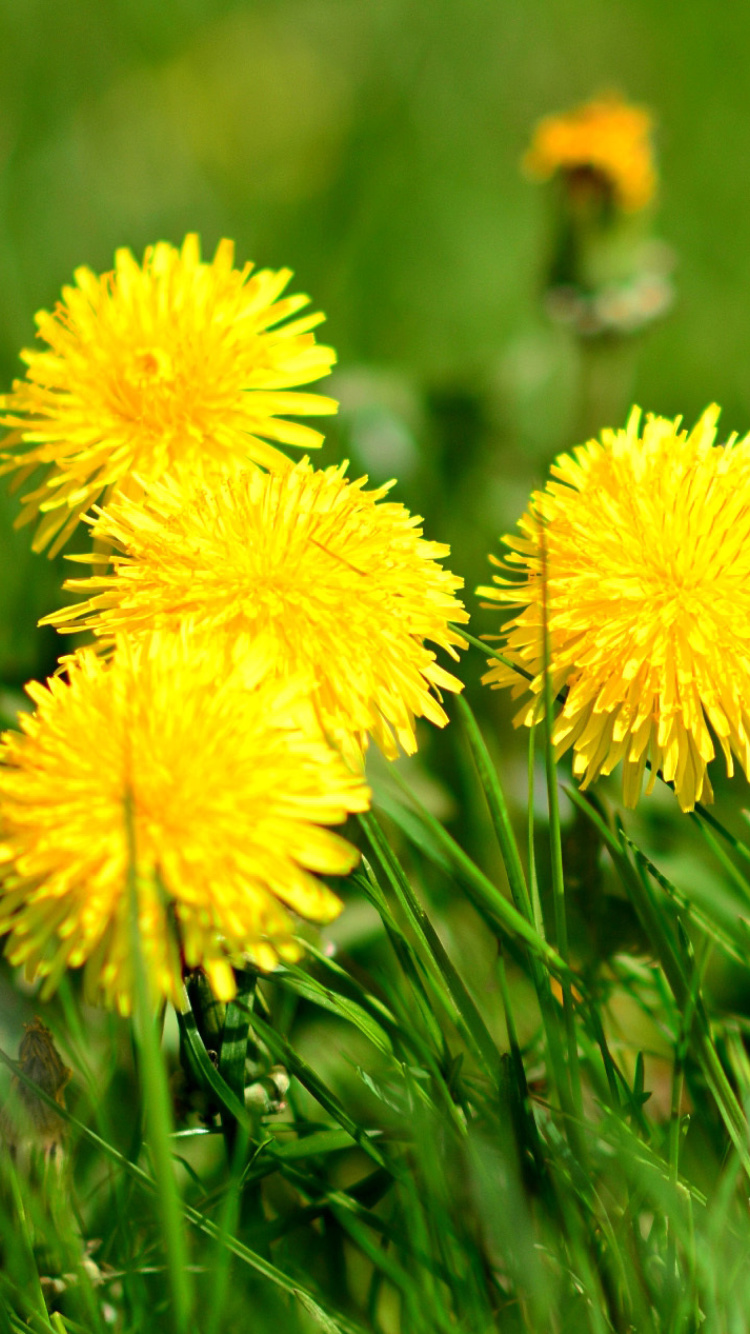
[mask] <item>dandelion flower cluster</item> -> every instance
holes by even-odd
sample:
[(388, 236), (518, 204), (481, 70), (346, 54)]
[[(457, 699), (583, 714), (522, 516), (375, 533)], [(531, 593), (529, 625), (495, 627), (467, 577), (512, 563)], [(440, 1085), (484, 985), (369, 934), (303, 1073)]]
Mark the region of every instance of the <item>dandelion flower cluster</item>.
[(524, 158), (524, 166), (530, 175), (541, 180), (548, 180), (559, 172), (570, 173), (588, 170), (600, 177), (611, 188), (616, 204), (626, 212), (638, 212), (650, 202), (655, 192), (656, 178), (651, 141), (652, 120), (648, 112), (613, 96), (592, 101), (567, 113), (545, 117), (538, 123), (530, 146)]
[[(498, 651), (532, 677), (531, 692), (538, 697), (525, 705), (515, 722), (530, 724), (537, 715), (544, 674), (544, 623), (546, 614), (552, 693), (567, 692), (552, 733), (558, 753), (574, 748), (573, 770), (584, 787), (622, 761), (624, 803), (635, 806), (646, 764), (673, 784), (683, 811), (712, 796), (706, 769), (719, 743), (731, 776), (734, 754), (747, 774), (750, 770), (750, 437), (715, 445), (718, 408), (710, 407), (689, 433), (679, 423), (650, 415), (641, 434), (639, 410), (632, 411), (626, 430), (612, 431), (557, 459), (545, 491), (535, 493), (518, 535), (504, 539), (510, 550), (492, 587), (478, 590), (494, 602), (522, 609), (504, 627)], [(494, 687), (513, 685), (516, 697), (530, 688), (510, 666), (495, 663), (484, 679)]]
[(129, 866), (134, 866), (140, 939), (154, 991), (179, 1002), (182, 965), (204, 967), (217, 997), (227, 1000), (235, 990), (230, 960), (246, 954), (263, 969), (300, 954), (289, 909), (318, 923), (333, 919), (342, 905), (318, 875), (347, 873), (357, 861), (357, 851), (327, 827), (370, 804), (368, 788), (309, 725), (306, 683), (274, 679), (262, 648), (245, 658), (241, 683), (228, 674), (206, 643), (198, 651), (188, 636), (156, 634), (134, 646), (124, 640), (109, 663), (88, 649), (78, 655), (64, 676), (27, 687), (37, 711), (21, 717), (21, 733), (6, 732), (0, 748), (0, 800), (3, 823), (4, 892), (0, 901), (0, 931), (9, 932), (7, 956), (53, 989), (65, 968), (85, 965), (86, 993), (129, 1012), (133, 993)]
[(152, 484), (143, 504), (121, 496), (100, 513), (92, 531), (104, 543), (116, 543), (115, 573), (69, 582), (68, 587), (95, 595), (46, 619), (64, 630), (90, 629), (106, 640), (118, 632), (141, 633), (155, 625), (172, 629), (187, 623), (216, 643), (223, 641), (237, 659), (259, 638), (268, 644), (280, 674), (303, 672), (316, 683), (314, 699), (324, 727), (341, 746), (352, 738), (361, 753), (368, 732), (391, 757), (398, 742), (408, 754), (415, 750), (414, 719), (423, 716), (441, 727), (448, 719), (432, 691), (460, 691), (462, 683), (442, 668), (424, 642), (427, 638), (454, 656), (463, 640), (448, 624), (469, 619), (454, 593), (464, 582), (438, 564), (449, 548), (422, 538), (419, 520), (400, 504), (384, 501), (389, 487), (365, 490), (366, 478), (348, 482), (342, 466), (315, 471), (306, 459), (282, 474), (252, 470), (229, 478), (219, 487), (188, 492), (173, 484)]
[(323, 437), (306, 425), (283, 420), (287, 414), (308, 416), (335, 412), (334, 399), (291, 390), (326, 376), (336, 358), (331, 348), (317, 344), (312, 331), (323, 317), (317, 313), (294, 317), (309, 302), (306, 296), (281, 296), (291, 277), (290, 270), (252, 272), (252, 264), (235, 270), (233, 243), (222, 240), (211, 263), (201, 262), (198, 238), (189, 234), (179, 250), (163, 241), (147, 249), (141, 266), (126, 248), (116, 252), (114, 272), (99, 276), (81, 267), (54, 311), (37, 314), (38, 336), (47, 347), (23, 352), (28, 371), (5, 398), (2, 424), (11, 429), (3, 471), (15, 471), (20, 485), (41, 467), (44, 478), (23, 497), (19, 524), (40, 520), (33, 543), (35, 550), (59, 550), (93, 502), (130, 485), (134, 471), (143, 479), (171, 474), (204, 479), (250, 461), (273, 469), (288, 466), (288, 459), (274, 444), (315, 447)]
[(293, 914), (318, 924), (332, 920), (342, 904), (321, 877), (348, 874), (359, 853), (328, 827), (370, 806), (361, 760), (370, 734), (389, 756), (416, 749), (415, 718), (446, 723), (439, 692), (462, 689), (425, 641), (455, 657), (464, 642), (452, 623), (469, 619), (455, 593), (463, 583), (439, 564), (449, 548), (424, 540), (418, 517), (345, 474), (346, 465), (314, 471), (306, 455), (297, 465), (276, 446), (317, 447), (320, 433), (286, 418), (335, 412), (334, 400), (298, 389), (330, 372), (336, 354), (314, 340), (320, 315), (298, 315), (308, 298), (282, 295), (291, 273), (235, 269), (233, 244), (222, 240), (211, 263), (202, 262), (195, 235), (178, 250), (163, 241), (148, 249), (140, 266), (128, 250), (117, 251), (114, 271), (101, 277), (82, 267), (55, 310), (36, 317), (45, 350), (26, 351), (27, 374), (4, 399), (1, 423), (10, 429), (1, 470), (35, 487), (22, 497), (21, 524), (39, 520), (33, 547), (57, 552), (83, 516), (95, 538), (93, 577), (68, 583), (89, 600), (45, 619), (62, 630), (92, 630), (97, 643), (62, 660), (58, 676), (27, 688), (37, 710), (0, 739), (0, 933), (7, 935), (6, 955), (52, 992), (65, 969), (83, 967), (86, 993), (128, 1013), (133, 1003), (138, 938), (153, 994), (180, 1004), (184, 969), (202, 968), (219, 1000), (235, 994), (234, 966), (248, 959), (263, 971), (300, 956)]

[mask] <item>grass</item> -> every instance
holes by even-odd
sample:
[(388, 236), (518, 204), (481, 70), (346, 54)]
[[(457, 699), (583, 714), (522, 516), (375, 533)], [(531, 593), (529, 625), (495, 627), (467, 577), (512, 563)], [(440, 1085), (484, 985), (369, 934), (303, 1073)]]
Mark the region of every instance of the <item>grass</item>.
[[(348, 917), (367, 920), (367, 933), (335, 952), (311, 944), (306, 961), (260, 979), (246, 972), (235, 1004), (209, 1016), (194, 986), (179, 1018), (179, 1046), (170, 1021), (160, 1042), (142, 986), (133, 1047), (130, 1024), (84, 1009), (69, 983), (45, 1017), (74, 1073), (62, 1169), (35, 1151), (16, 1164), (6, 1153), (2, 1168), (0, 1328), (42, 1331), (194, 1329), (213, 1334), (247, 1328), (385, 1334), (509, 1331), (733, 1331), (748, 1328), (747, 1197), (750, 1174), (746, 1112), (750, 1086), (744, 1019), (720, 1012), (708, 986), (712, 958), (745, 959), (747, 895), (740, 840), (697, 813), (727, 890), (719, 915), (671, 880), (604, 798), (569, 792), (602, 864), (631, 906), (648, 947), (620, 948), (591, 961), (572, 947), (568, 965), (560, 926), (571, 900), (571, 859), (560, 819), (537, 820), (535, 839), (542, 903), (557, 910), (544, 927), (560, 944), (559, 956), (535, 925), (528, 875), (487, 745), (466, 701), (457, 701), (453, 728), (475, 775), (475, 800), (484, 803), (506, 880), (479, 867), (406, 785), (376, 781), (376, 812), (360, 819), (364, 861), (347, 885)], [(460, 940), (450, 918), (458, 904), (473, 924)], [(573, 899), (601, 889), (575, 881)], [(552, 794), (559, 780), (545, 739)]]

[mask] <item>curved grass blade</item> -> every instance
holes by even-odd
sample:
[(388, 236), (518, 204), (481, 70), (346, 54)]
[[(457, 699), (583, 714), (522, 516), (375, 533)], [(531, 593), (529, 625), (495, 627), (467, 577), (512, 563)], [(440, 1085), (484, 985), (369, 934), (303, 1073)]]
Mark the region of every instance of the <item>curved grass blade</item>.
[(334, 1014), (357, 1028), (383, 1055), (393, 1056), (393, 1045), (385, 1029), (358, 1003), (334, 991), (296, 965), (284, 965), (276, 968), (272, 978), (273, 983), (287, 987), (303, 998)]
[[(515, 907), (475, 864), (438, 821), (421, 803), (395, 769), (392, 778), (404, 792), (440, 845), (449, 855), (454, 870), (458, 872), (480, 911), (487, 913), (497, 927), (512, 938), (519, 937), (552, 969), (561, 976), (569, 975), (570, 970), (557, 951), (547, 943)], [(576, 986), (581, 986), (580, 980), (576, 978)], [(357, 817), (363, 821), (368, 817)]]
[(252, 1025), (274, 1056), (283, 1063), (286, 1067), (352, 1138), (378, 1165), (393, 1174), (393, 1166), (387, 1162), (369, 1135), (351, 1118), (335, 1095), (281, 1034), (277, 1032), (256, 1013), (252, 1018)]
[(534, 680), (533, 675), (494, 649), (487, 643), (469, 634), (463, 627), (451, 626), (472, 646), (478, 649), (486, 656), (497, 660), (530, 682)]
[(459, 695), (454, 704), (461, 718), (474, 762), (484, 794), (505, 867), (514, 903), (517, 910), (533, 925), (532, 905), (521, 860), (501, 784), (472, 710), (463, 695)]
[[(359, 888), (381, 917), (393, 950), (406, 979), (410, 985), (409, 1001), (413, 1022), (418, 1015), (423, 1025), (425, 1034), (424, 1045), (429, 1046), (434, 1060), (439, 1061), (443, 1036), (428, 996), (418, 960), (413, 947), (392, 914), (384, 893), (367, 858), (363, 854), (362, 863), (365, 874), (354, 872), (350, 880)], [(416, 1015), (413, 1009), (416, 1002)]]
[[(488, 902), (487, 889), (491, 890), (493, 902), (498, 900), (532, 933), (534, 944), (543, 946), (546, 960), (534, 949), (528, 951), (531, 975), (536, 991), (546, 1037), (549, 1056), (550, 1085), (555, 1089), (559, 1104), (568, 1118), (568, 1125), (570, 1129), (577, 1115), (570, 1091), (556, 1006), (550, 992), (550, 979), (544, 965), (545, 960), (550, 968), (550, 960), (554, 960), (555, 970), (564, 974), (570, 971), (546, 940), (517, 911), (466, 855), (443, 828), (417, 800), (395, 771), (393, 777), (417, 807), (421, 818), (432, 830), (434, 837), (442, 836), (445, 845), (453, 855), (453, 865), (470, 894), (474, 906), (493, 931), (504, 937), (511, 934), (510, 948), (517, 944), (513, 935)], [(484, 890), (481, 897), (471, 892), (472, 877)], [(581, 993), (585, 993), (585, 985), (577, 978), (576, 985)], [(420, 848), (430, 856), (430, 849), (419, 843)]]
[(390, 847), (374, 815), (370, 813), (359, 817), (363, 829), (409, 921), (426, 948), (431, 962), (436, 969), (455, 1009), (458, 1025), (480, 1065), (485, 1067), (496, 1085), (500, 1079), (499, 1056), (498, 1049), (464, 982), (448, 955), (428, 916), (417, 899), (407, 877)]
[(414, 1029), (413, 1025), (405, 1026), (390, 1009), (387, 1005), (347, 972), (332, 958), (322, 952), (309, 942), (300, 940), (307, 953), (331, 979), (331, 988), (335, 993), (352, 1001), (381, 1028), (392, 1050), (394, 1044), (399, 1044), (411, 1050), (422, 1059), (429, 1063), (433, 1060), (431, 1050)]

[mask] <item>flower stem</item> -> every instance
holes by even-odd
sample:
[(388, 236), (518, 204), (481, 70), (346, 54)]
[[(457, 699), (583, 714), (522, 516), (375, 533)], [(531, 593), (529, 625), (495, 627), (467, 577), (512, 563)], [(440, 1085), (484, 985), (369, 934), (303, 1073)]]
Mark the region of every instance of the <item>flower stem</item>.
[(158, 1189), (157, 1194), (167, 1254), (167, 1267), (172, 1298), (172, 1320), (175, 1334), (188, 1334), (193, 1303), (192, 1280), (189, 1268), (180, 1197), (174, 1173), (170, 1141), (172, 1117), (163, 1053), (154, 1021), (154, 1013), (140, 935), (138, 906), (136, 837), (132, 799), (129, 793), (124, 804), (128, 853), (128, 887), (132, 957), (135, 983), (135, 1033), (139, 1051), (149, 1141)]
[[(548, 617), (548, 587), (546, 563), (546, 546), (543, 526), (540, 521), (540, 533), (543, 569), (542, 585), (544, 681), (544, 722), (545, 760), (549, 813), (549, 826), (551, 870), (556, 942), (558, 951), (565, 964), (569, 966), (569, 956), (562, 847), (556, 762), (552, 737), (553, 725), (553, 700), (550, 667), (550, 651)], [(582, 1098), (572, 990), (570, 976), (567, 971), (561, 978), (567, 1044), (570, 1087), (575, 1113), (580, 1117), (582, 1113)]]

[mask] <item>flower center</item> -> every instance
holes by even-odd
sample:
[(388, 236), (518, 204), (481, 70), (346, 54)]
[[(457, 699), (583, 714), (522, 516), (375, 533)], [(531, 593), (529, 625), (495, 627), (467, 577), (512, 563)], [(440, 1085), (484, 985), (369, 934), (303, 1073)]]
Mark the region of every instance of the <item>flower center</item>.
[(196, 410), (199, 388), (197, 370), (192, 375), (161, 345), (149, 345), (136, 348), (127, 359), (118, 376), (119, 383), (115, 390), (118, 415), (129, 423), (137, 423), (139, 431), (163, 438), (173, 436), (174, 432), (199, 427)]
[(133, 366), (130, 378), (134, 384), (144, 387), (155, 381), (169, 381), (173, 383), (175, 378), (172, 359), (164, 349), (159, 347), (137, 348), (133, 358)]

